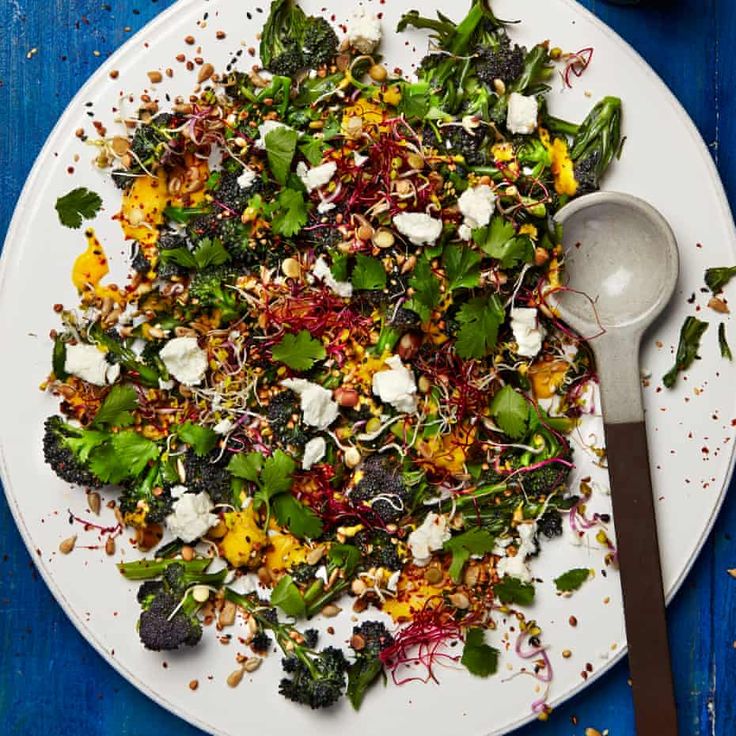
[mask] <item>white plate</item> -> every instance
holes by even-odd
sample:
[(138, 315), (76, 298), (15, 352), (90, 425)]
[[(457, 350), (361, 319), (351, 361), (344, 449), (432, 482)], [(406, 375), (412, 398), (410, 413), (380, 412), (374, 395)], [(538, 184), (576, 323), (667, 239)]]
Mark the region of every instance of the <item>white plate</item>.
[[(539, 685), (530, 677), (508, 678), (521, 664), (511, 651), (503, 655), (500, 675), (486, 681), (460, 672), (442, 671), (442, 686), (414, 684), (372, 692), (359, 716), (346, 705), (328, 713), (311, 713), (285, 702), (276, 692), (278, 656), (233, 692), (224, 682), (234, 665), (236, 645), (222, 646), (209, 631), (199, 649), (160, 657), (140, 648), (134, 627), (137, 610), (132, 588), (119, 579), (108, 556), (79, 549), (67, 557), (57, 553), (59, 541), (71, 533), (64, 510), (84, 511), (83, 498), (50, 475), (39, 453), (43, 419), (55, 410), (55, 403), (36, 388), (50, 366), (49, 330), (56, 325), (52, 303), (76, 304), (69, 276), (72, 260), (84, 247), (83, 234), (60, 227), (53, 208), (56, 197), (82, 184), (102, 193), (106, 209), (94, 223), (118, 272), (124, 270), (128, 249), (112, 216), (120, 200), (106, 176), (90, 167), (91, 150), (73, 135), (79, 126), (94, 134), (85, 102), (110, 129), (120, 93), (138, 93), (149, 84), (146, 71), (174, 67), (175, 76), (150, 93), (188, 93), (196, 80), (174, 58), (181, 51), (195, 57), (195, 48), (183, 44), (184, 36), (194, 34), (205, 58), (221, 68), (234, 52), (242, 50), (241, 67), (248, 70), (252, 61), (247, 51), (266, 16), (240, 0), (183, 0), (153, 21), (105, 64), (73, 100), (44, 147), (22, 194), (5, 245), (0, 296), (0, 340), (5, 352), (0, 439), (3, 483), (17, 524), (47, 584), (81, 633), (126, 678), (162, 705), (199, 727), (218, 734), (241, 734), (254, 725), (271, 735), (299, 732), (329, 736), (420, 731), (427, 736), (461, 729), (469, 736), (504, 733), (528, 720)], [(568, 51), (595, 46), (593, 65), (571, 92), (555, 82), (552, 112), (579, 120), (598, 97), (611, 93), (624, 98), (626, 143), (622, 161), (615, 164), (605, 186), (643, 196), (666, 215), (678, 236), (682, 260), (681, 283), (671, 309), (646, 342), (641, 365), (654, 375), (645, 395), (665, 583), (670, 597), (681, 583), (711, 527), (731, 473), (735, 367), (719, 358), (716, 340), (717, 314), (707, 312), (712, 325), (705, 337), (700, 359), (674, 391), (659, 390), (659, 376), (669, 368), (682, 319), (697, 308), (686, 301), (692, 293), (705, 314), (707, 295), (700, 292), (705, 267), (736, 263), (735, 234), (726, 199), (708, 151), (681, 107), (645, 63), (614, 34), (572, 0), (494, 0), (499, 17), (524, 20), (511, 34), (527, 44), (546, 39)], [(564, 538), (548, 545), (532, 569), (540, 579), (537, 604), (529, 611), (543, 627), (555, 673), (549, 702), (557, 704), (585, 685), (580, 671), (593, 666), (587, 682), (610, 667), (625, 647), (618, 576), (599, 574), (569, 601), (555, 596), (551, 579), (572, 566), (603, 568), (601, 550), (594, 542), (577, 548)], [(385, 14), (385, 54), (391, 63), (408, 69), (427, 47), (424, 33), (399, 36), (392, 32), (400, 13), (420, 4), (426, 14), (438, 1), (392, 0), (372, 6)], [(306, 10), (345, 20), (344, 2), (308, 0)], [(591, 473), (592, 460), (579, 450), (579, 477)], [(347, 615), (338, 619), (337, 642), (343, 641), (351, 623)], [(124, 536), (115, 558), (135, 555)], [(607, 511), (609, 499), (598, 493), (592, 506)], [(94, 533), (81, 534), (80, 543), (95, 543)], [(206, 11), (210, 15), (205, 29), (196, 25)], [(186, 686), (195, 677), (201, 684), (195, 693)], [(580, 623), (573, 629), (567, 621), (573, 612)], [(215, 40), (216, 30), (226, 30), (227, 40)], [(121, 72), (115, 82), (107, 75), (112, 68)], [(583, 433), (601, 432), (595, 421)], [(560, 656), (566, 647), (574, 653), (568, 660)], [(70, 164), (78, 170), (72, 177), (65, 172)], [(446, 11), (458, 15), (457, 3)]]

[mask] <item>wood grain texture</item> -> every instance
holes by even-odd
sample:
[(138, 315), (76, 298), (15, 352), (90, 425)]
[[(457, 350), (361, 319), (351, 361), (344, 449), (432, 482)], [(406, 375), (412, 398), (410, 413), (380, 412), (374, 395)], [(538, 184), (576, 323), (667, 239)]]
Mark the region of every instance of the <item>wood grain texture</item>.
[[(132, 736), (142, 734), (190, 736), (201, 733), (159, 708), (120, 677), (83, 641), (41, 582), (18, 535), (3, 498), (0, 503), (0, 719), (5, 734), (36, 735)], [(111, 52), (173, 0), (1, 0), (0, 5), (0, 169), (0, 233), (4, 234), (28, 170), (54, 123), (80, 85)], [(736, 201), (736, 64), (736, 2), (732, 0), (644, 0), (638, 7), (615, 7), (598, 0), (581, 0), (629, 41), (660, 74), (688, 110), (714, 155), (733, 205)], [(736, 498), (729, 498), (713, 534), (669, 612), (671, 645), (682, 736), (729, 736), (736, 733), (734, 694), (736, 690), (736, 583), (725, 570), (736, 566)], [(518, 736), (583, 736), (586, 728), (608, 729), (611, 736), (630, 736), (634, 731), (627, 669), (623, 663), (575, 699), (554, 713), (548, 724), (535, 724), (520, 731)]]

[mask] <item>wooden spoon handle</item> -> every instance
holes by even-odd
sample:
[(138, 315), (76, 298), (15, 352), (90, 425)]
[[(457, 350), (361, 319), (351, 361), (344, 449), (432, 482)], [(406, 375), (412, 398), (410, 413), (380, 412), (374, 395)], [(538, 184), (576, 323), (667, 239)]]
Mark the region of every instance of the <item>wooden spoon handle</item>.
[(658, 543), (645, 423), (641, 421), (605, 425), (607, 453), (625, 616), (635, 715), (638, 736), (677, 736), (678, 732)]

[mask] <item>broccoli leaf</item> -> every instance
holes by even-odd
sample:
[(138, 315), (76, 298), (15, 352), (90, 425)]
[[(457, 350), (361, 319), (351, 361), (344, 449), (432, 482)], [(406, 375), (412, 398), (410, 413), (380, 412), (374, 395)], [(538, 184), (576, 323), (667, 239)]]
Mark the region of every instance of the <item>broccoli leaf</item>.
[(497, 598), (504, 604), (530, 605), (534, 602), (535, 592), (534, 586), (530, 583), (525, 583), (519, 579), (505, 574), (502, 580), (494, 586), (494, 592)]
[(663, 377), (663, 382), (666, 388), (671, 388), (675, 385), (679, 372), (683, 371), (690, 367), (696, 358), (700, 345), (700, 341), (702, 336), (708, 328), (708, 323), (701, 321), (691, 316), (686, 318), (681, 329), (675, 364), (671, 370)]
[(360, 709), (366, 693), (369, 688), (377, 679), (383, 670), (383, 664), (379, 657), (361, 654), (348, 669), (348, 684), (346, 694), (352, 705), (356, 711)]
[(455, 583), (459, 582), (465, 564), (472, 554), (484, 554), (493, 551), (495, 539), (486, 529), (474, 528), (452, 538), (444, 543), (443, 549), (452, 552), (452, 561), (448, 572)]
[(454, 290), (461, 288), (474, 288), (480, 284), (480, 270), (479, 266), (481, 255), (467, 246), (459, 245), (448, 245), (445, 249), (443, 256), (443, 261), (449, 289)]
[(489, 297), (476, 297), (462, 305), (458, 313), (457, 318), (461, 325), (456, 338), (456, 351), (459, 356), (466, 359), (473, 358), (482, 358), (491, 352), (495, 346), (499, 328), (505, 317), (505, 312), (501, 303), (496, 294)]
[(291, 237), (300, 231), (307, 222), (308, 217), (306, 205), (302, 192), (288, 188), (281, 191), (276, 202), (277, 210), (271, 224), (274, 232), (287, 237)]
[(196, 455), (201, 457), (207, 455), (216, 445), (218, 440), (218, 436), (212, 429), (195, 424), (191, 422), (187, 422), (178, 428), (177, 433), (178, 437), (192, 448)]
[(356, 264), (352, 274), (351, 282), (355, 289), (370, 290), (379, 290), (384, 288), (386, 284), (386, 273), (383, 265), (381, 261), (375, 258), (361, 254), (356, 255)]
[(302, 503), (290, 494), (283, 493), (273, 498), (272, 505), (274, 515), (281, 526), (286, 526), (294, 536), (300, 539), (316, 539), (322, 534), (323, 528), (321, 519), (313, 510)]
[(272, 605), (277, 606), (288, 615), (297, 618), (306, 616), (306, 606), (303, 598), (299, 590), (290, 575), (284, 575), (271, 593), (270, 601)]
[(62, 225), (74, 229), (80, 228), (84, 219), (93, 219), (102, 207), (102, 200), (98, 194), (83, 187), (71, 191), (65, 195), (58, 198), (55, 204), (55, 208)]
[(496, 673), (498, 664), (499, 651), (485, 643), (484, 629), (477, 627), (467, 629), (461, 662), (471, 674), (481, 677), (487, 677)]
[(269, 164), (274, 177), (279, 184), (284, 185), (290, 172), (293, 159), (295, 155), (298, 138), (298, 132), (290, 128), (283, 126), (270, 131), (265, 137), (265, 143)]
[(530, 410), (530, 405), (524, 397), (507, 384), (494, 397), (490, 406), (491, 413), (497, 425), (512, 439), (520, 439), (526, 432), (529, 420)]
[(326, 350), (320, 341), (312, 338), (308, 330), (303, 330), (296, 334), (285, 334), (280, 343), (272, 348), (272, 355), (274, 359), (283, 363), (293, 370), (304, 371), (311, 369), (317, 360), (323, 360), (326, 356)]
[(133, 424), (134, 418), (130, 411), (138, 406), (138, 398), (135, 389), (131, 386), (118, 386), (113, 387), (106, 397), (90, 426), (95, 427), (124, 427)]
[(705, 270), (705, 282), (709, 289), (715, 294), (720, 293), (724, 288), (736, 274), (736, 266), (731, 267), (718, 267)]
[(554, 581), (556, 587), (559, 592), (570, 592), (578, 590), (590, 577), (590, 569), (586, 568), (576, 568), (570, 570), (558, 577)]
[(421, 318), (423, 322), (427, 322), (431, 315), (432, 310), (438, 305), (441, 295), (439, 282), (432, 271), (429, 261), (421, 258), (416, 265), (409, 283), (414, 290), (412, 298), (406, 302), (405, 307), (417, 313)]
[(726, 337), (726, 327), (725, 323), (720, 323), (718, 330), (718, 338), (721, 355), (725, 359), (732, 360), (732, 353)]
[(263, 466), (264, 458), (260, 453), (254, 452), (249, 453), (234, 455), (228, 463), (227, 470), (236, 477), (254, 482), (258, 481)]

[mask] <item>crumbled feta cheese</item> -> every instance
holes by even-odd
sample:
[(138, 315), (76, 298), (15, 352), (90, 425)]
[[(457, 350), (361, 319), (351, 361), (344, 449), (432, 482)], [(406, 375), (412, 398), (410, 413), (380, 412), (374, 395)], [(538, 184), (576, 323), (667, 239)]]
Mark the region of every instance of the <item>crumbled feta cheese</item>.
[(528, 134), (532, 133), (536, 130), (538, 121), (538, 103), (536, 98), (532, 96), (525, 96), (515, 92), (510, 95), (509, 99), (507, 117), (507, 129), (513, 134)]
[(543, 327), (538, 324), (537, 313), (536, 308), (515, 308), (511, 310), (511, 326), (514, 337), (518, 347), (516, 352), (519, 356), (526, 357), (535, 357), (540, 351), (546, 333)]
[(256, 149), (265, 150), (266, 146), (266, 136), (271, 132), (280, 128), (287, 127), (290, 127), (279, 121), (273, 120), (266, 120), (258, 127), (259, 137), (254, 144)]
[(412, 371), (402, 364), (400, 357), (393, 356), (385, 361), (390, 369), (377, 372), (373, 375), (372, 386), (374, 394), (380, 397), (381, 401), (394, 407), (397, 411), (409, 413), (416, 410), (417, 402), (416, 396), (417, 386)]
[(190, 543), (204, 535), (208, 530), (218, 522), (218, 517), (210, 512), (214, 507), (209, 496), (205, 491), (197, 494), (189, 493), (184, 493), (178, 496), (172, 506), (172, 513), (166, 517), (166, 524), (173, 536), (186, 543)]
[(323, 581), (326, 585), (328, 582), (328, 578), (327, 569), (325, 565), (321, 565), (317, 570), (314, 575), (315, 579)]
[(335, 162), (329, 162), (310, 168), (303, 162), (299, 162), (296, 171), (298, 176), (309, 193), (321, 188), (330, 182), (337, 170), (337, 166)]
[(351, 46), (363, 54), (371, 54), (379, 44), (382, 38), (382, 34), (381, 23), (377, 16), (367, 12), (365, 8), (360, 7), (355, 9), (348, 23), (347, 38)]
[(228, 433), (233, 428), (234, 424), (229, 418), (223, 419), (213, 427), (213, 431), (217, 434), (224, 435)]
[(354, 162), (357, 167), (360, 167), (369, 160), (368, 156), (363, 155), (356, 151), (354, 151), (353, 154)]
[(338, 405), (332, 398), (332, 392), (319, 385), (303, 379), (291, 378), (282, 381), (281, 385), (292, 390), (299, 395), (303, 418), (306, 424), (316, 427), (320, 430), (325, 430), (334, 422), (338, 415)]
[(247, 189), (251, 187), (258, 175), (256, 171), (247, 166), (246, 166), (240, 176), (238, 177), (237, 182), (238, 186), (242, 189)]
[(442, 221), (433, 218), (429, 215), (425, 213), (413, 212), (415, 213), (404, 212), (393, 217), (393, 223), (400, 233), (409, 239), (413, 245), (434, 244), (439, 237), (442, 231), (443, 225)]
[(458, 201), (458, 205), (461, 213), (464, 217), (464, 226), (472, 230), (478, 228), (484, 227), (489, 224), (495, 208), (496, 196), (490, 186), (484, 184), (469, 188), (463, 192)]
[(104, 353), (94, 345), (79, 343), (75, 345), (67, 345), (64, 368), (66, 372), (96, 386), (104, 386), (115, 382), (120, 374), (120, 365), (112, 364), (107, 361)]
[(393, 593), (397, 592), (398, 584), (401, 574), (401, 570), (397, 570), (390, 575), (387, 581), (386, 586), (387, 591)]
[(186, 486), (180, 484), (173, 486), (170, 490), (170, 494), (173, 499), (179, 498), (186, 493), (187, 493), (188, 489)]
[(470, 241), (472, 237), (472, 229), (467, 225), (463, 223), (459, 226), (458, 230), (458, 234), (461, 239), (466, 241)]
[(520, 553), (513, 557), (505, 557), (498, 561), (496, 570), (500, 578), (506, 575), (519, 579), (524, 582), (529, 582), (533, 579), (528, 566), (524, 560), (524, 558)]
[(332, 273), (330, 267), (321, 255), (315, 263), (312, 269), (312, 273), (313, 277), (323, 281), (326, 286), (339, 296), (346, 298), (350, 298), (353, 292), (353, 288), (351, 282), (343, 282), (337, 281)]
[(517, 529), (520, 539), (520, 543), (516, 555), (520, 555), (524, 558), (534, 554), (537, 550), (537, 546), (535, 538), (537, 531), (537, 522), (520, 523)]
[(407, 543), (412, 554), (414, 564), (420, 567), (424, 567), (430, 562), (432, 553), (441, 550), (445, 542), (452, 537), (445, 517), (434, 512), (429, 512), (425, 518), (422, 524), (409, 535)]
[(174, 388), (175, 382), (171, 380), (164, 380), (159, 377), (158, 385), (159, 383), (159, 389), (164, 390), (170, 390)]
[(169, 373), (179, 382), (187, 386), (198, 385), (204, 377), (208, 366), (208, 361), (206, 352), (200, 348), (195, 337), (179, 337), (169, 340), (160, 352), (160, 356)]
[(334, 203), (322, 200), (317, 206), (317, 210), (319, 214), (325, 214), (329, 212), (334, 209), (335, 209), (336, 205)]
[(317, 437), (308, 441), (305, 446), (302, 461), (302, 469), (309, 470), (314, 464), (318, 462), (324, 457), (326, 450), (326, 443), (323, 437)]

